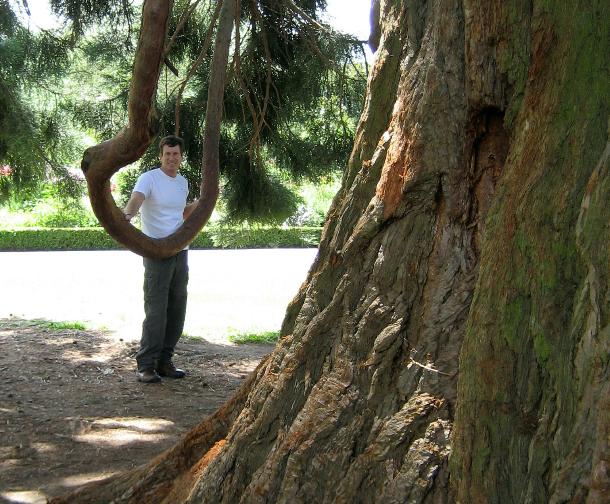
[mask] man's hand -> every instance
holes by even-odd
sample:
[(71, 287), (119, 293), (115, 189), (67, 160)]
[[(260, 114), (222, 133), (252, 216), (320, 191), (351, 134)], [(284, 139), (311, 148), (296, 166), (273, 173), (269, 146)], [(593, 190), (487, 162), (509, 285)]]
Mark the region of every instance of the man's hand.
[(186, 220), (194, 210), (198, 204), (200, 200), (196, 199), (194, 201), (186, 206), (183, 212), (183, 219)]

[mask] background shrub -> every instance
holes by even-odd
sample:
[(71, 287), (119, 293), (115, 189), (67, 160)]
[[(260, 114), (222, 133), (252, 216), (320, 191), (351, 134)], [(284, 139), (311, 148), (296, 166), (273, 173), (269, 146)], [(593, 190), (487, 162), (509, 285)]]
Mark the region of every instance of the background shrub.
[[(286, 247), (316, 247), (320, 239), (322, 228), (316, 227), (285, 228), (275, 227), (245, 228), (218, 227), (210, 227), (204, 229), (191, 244), (191, 249), (228, 248), (263, 248)], [(15, 230), (0, 230), (0, 251), (68, 250), (97, 250), (122, 249), (123, 247), (113, 240), (102, 227), (90, 227), (88, 228), (26, 228)]]

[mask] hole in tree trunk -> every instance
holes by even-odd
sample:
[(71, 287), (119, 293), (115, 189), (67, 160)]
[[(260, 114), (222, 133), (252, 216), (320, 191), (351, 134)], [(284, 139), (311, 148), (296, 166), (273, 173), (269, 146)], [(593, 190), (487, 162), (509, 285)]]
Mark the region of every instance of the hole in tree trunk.
[(488, 108), (475, 115), (471, 123), (474, 136), (471, 155), (472, 193), (471, 221), (476, 224), (475, 243), (475, 251), (479, 252), (485, 225), (485, 220), (494, 197), (496, 185), (502, 173), (509, 147), (509, 136), (504, 126), (504, 114), (500, 109)]

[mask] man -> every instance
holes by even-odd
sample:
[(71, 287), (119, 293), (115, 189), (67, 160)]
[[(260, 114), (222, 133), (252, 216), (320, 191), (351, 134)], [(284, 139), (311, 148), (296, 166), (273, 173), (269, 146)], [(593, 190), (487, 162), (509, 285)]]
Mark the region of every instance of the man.
[[(172, 361), (174, 349), (182, 333), (186, 310), (188, 274), (187, 248), (174, 256), (163, 260), (144, 258), (144, 305), (145, 311), (140, 348), (136, 356), (138, 369), (137, 374), (138, 380), (145, 383), (161, 382), (161, 377), (180, 378), (185, 377), (185, 372), (175, 367)], [(153, 238), (163, 238), (175, 232), (193, 210), (197, 202), (187, 205), (188, 185), (187, 180), (178, 173), (182, 159), (184, 144), (182, 138), (171, 135), (161, 139), (159, 145), (160, 167), (144, 173), (138, 178), (129, 201), (123, 210), (126, 219), (130, 221), (141, 208), (142, 233)]]

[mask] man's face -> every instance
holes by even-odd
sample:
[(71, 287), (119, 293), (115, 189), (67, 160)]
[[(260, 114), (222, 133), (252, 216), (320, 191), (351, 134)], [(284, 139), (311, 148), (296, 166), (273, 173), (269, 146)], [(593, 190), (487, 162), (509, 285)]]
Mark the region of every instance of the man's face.
[(161, 155), (160, 153), (161, 168), (163, 172), (170, 176), (175, 177), (179, 169), (182, 160), (182, 156), (179, 145), (173, 146), (164, 145), (163, 148)]

